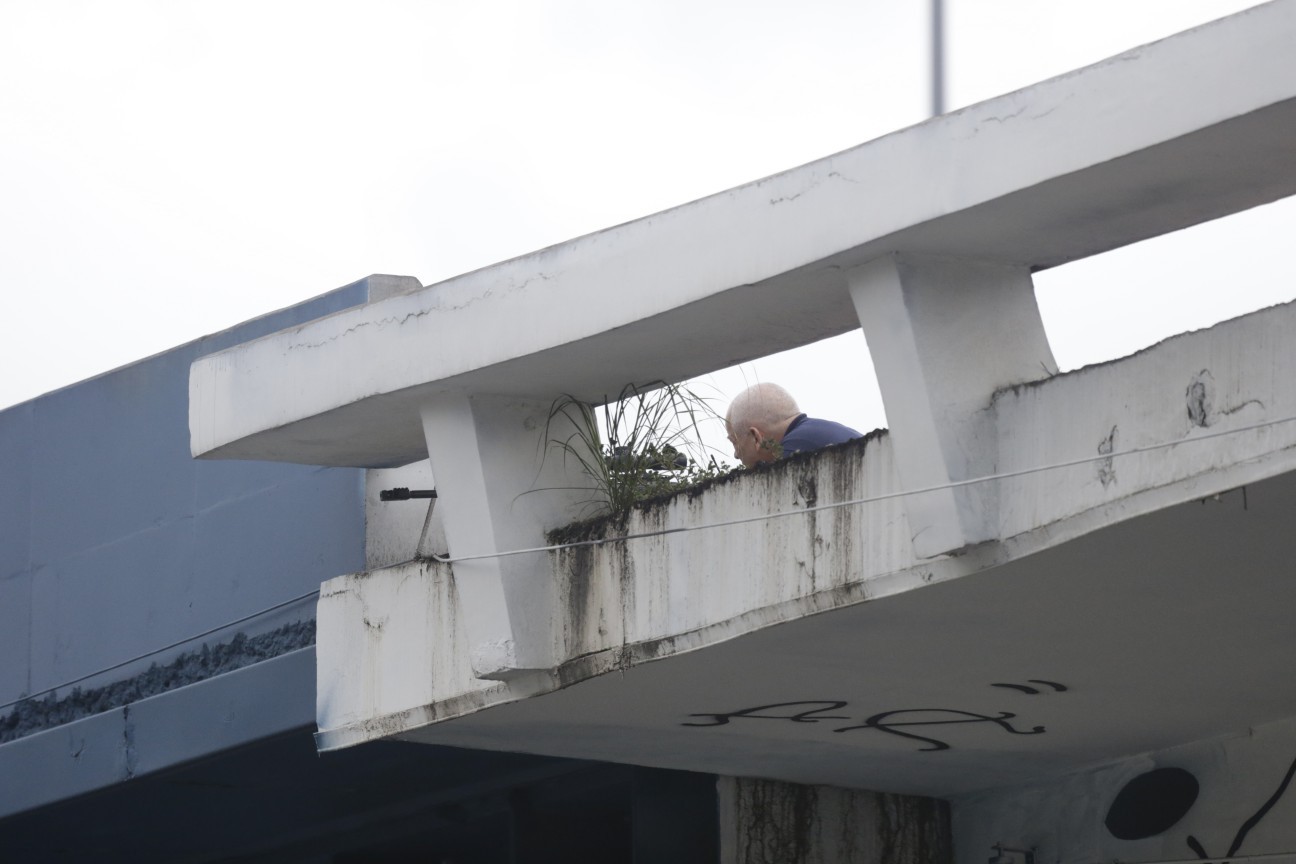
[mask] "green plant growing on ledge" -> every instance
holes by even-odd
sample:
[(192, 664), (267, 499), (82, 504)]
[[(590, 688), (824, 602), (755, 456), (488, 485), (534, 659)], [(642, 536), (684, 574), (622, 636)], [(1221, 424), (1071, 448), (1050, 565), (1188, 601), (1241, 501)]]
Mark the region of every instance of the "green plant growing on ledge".
[[(550, 409), (546, 431), (548, 446), (561, 452), (564, 459), (575, 459), (582, 471), (594, 481), (598, 498), (590, 502), (597, 515), (609, 514), (622, 520), (636, 504), (727, 473), (731, 468), (705, 452), (698, 425), (699, 421), (716, 416), (706, 400), (681, 385), (658, 382), (646, 385), (626, 385), (615, 400), (606, 400), (598, 411), (588, 403), (568, 395), (555, 400)], [(555, 421), (564, 417), (574, 431), (565, 437), (548, 437)]]

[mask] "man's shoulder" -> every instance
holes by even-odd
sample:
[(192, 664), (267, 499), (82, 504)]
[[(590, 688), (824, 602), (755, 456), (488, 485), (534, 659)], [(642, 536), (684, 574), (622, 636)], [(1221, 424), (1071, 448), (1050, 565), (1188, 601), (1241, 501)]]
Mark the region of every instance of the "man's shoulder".
[(806, 451), (862, 437), (861, 433), (848, 426), (834, 421), (809, 417), (802, 415), (789, 428), (782, 441), (784, 454)]

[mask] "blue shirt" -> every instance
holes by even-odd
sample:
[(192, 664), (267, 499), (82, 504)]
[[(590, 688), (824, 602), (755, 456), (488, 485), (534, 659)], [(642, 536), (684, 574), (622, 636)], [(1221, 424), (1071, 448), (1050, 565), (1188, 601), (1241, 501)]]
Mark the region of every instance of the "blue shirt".
[(818, 449), (825, 446), (863, 437), (858, 431), (839, 423), (821, 419), (809, 418), (804, 414), (800, 414), (788, 427), (781, 442), (783, 455)]

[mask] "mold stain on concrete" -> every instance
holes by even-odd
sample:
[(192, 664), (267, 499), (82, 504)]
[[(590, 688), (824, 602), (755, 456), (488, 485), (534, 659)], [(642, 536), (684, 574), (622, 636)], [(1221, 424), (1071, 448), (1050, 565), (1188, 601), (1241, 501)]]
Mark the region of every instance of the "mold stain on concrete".
[[(658, 640), (663, 626), (672, 632), (693, 632), (700, 622), (694, 598), (674, 596), (671, 592), (685, 589), (684, 582), (670, 577), (674, 557), (691, 543), (714, 544), (716, 538), (682, 541), (676, 533), (729, 517), (725, 510), (737, 503), (741, 514), (747, 498), (784, 514), (859, 497), (865, 484), (870, 447), (888, 433), (878, 429), (866, 437), (740, 471), (639, 504), (625, 519), (606, 516), (578, 521), (547, 532), (546, 541), (557, 548), (550, 553), (550, 566), (557, 593), (556, 645), (567, 663), (612, 651), (628, 663), (644, 662), (680, 649), (673, 638)], [(771, 542), (784, 535), (795, 541), (795, 549), (776, 544), (784, 567), (789, 568), (787, 584), (752, 588), (764, 596), (758, 603), (794, 601), (842, 588), (858, 577), (857, 550), (867, 549), (866, 538), (851, 536), (872, 523), (848, 507), (806, 512), (793, 530), (787, 520), (768, 523)], [(716, 487), (741, 483), (735, 493), (708, 500)], [(637, 564), (658, 575), (645, 584), (636, 579)]]
[(824, 786), (813, 786), (761, 779), (734, 779), (730, 802), (733, 830), (721, 860), (746, 864), (851, 864), (883, 861), (898, 864), (951, 864), (953, 858), (948, 804), (935, 799)]
[(585, 643), (591, 614), (598, 615), (598, 609), (590, 609), (591, 583), (595, 576), (594, 560), (594, 546), (579, 546), (561, 550), (559, 556), (567, 609), (564, 618), (565, 653), (569, 656), (582, 653), (589, 649)]
[(1186, 390), (1186, 409), (1189, 422), (1192, 426), (1204, 428), (1209, 425), (1213, 406), (1214, 384), (1213, 375), (1206, 369), (1202, 369), (1191, 381)]
[[(744, 480), (753, 476), (762, 476), (768, 481), (778, 481), (786, 472), (809, 466), (811, 471), (822, 454), (858, 451), (857, 458), (861, 466), (867, 446), (889, 434), (887, 429), (877, 429), (860, 438), (816, 450), (791, 454), (775, 462), (759, 464), (749, 469), (738, 468), (724, 475), (708, 479), (667, 494), (637, 502), (633, 510), (638, 513), (662, 513), (670, 503), (680, 499), (692, 502), (709, 490)], [(628, 522), (609, 515), (604, 515), (578, 521), (551, 530), (545, 534), (547, 543), (555, 546), (600, 540), (613, 541), (628, 530)], [(833, 473), (835, 492), (840, 493), (858, 479), (853, 471), (840, 471), (840, 466), (853, 461), (849, 459), (838, 459), (833, 461), (837, 468)], [(805, 506), (814, 506), (818, 499), (817, 480), (813, 474), (808, 474), (811, 483), (806, 490), (797, 490), (804, 496), (808, 493), (815, 500), (806, 502)], [(845, 482), (838, 481), (841, 474), (846, 475)], [(844, 500), (844, 495), (837, 500)]]
[[(819, 535), (818, 512), (811, 510), (807, 515), (807, 536), (810, 542), (807, 552), (808, 564), (804, 561), (799, 561), (807, 576), (807, 592), (813, 594), (816, 589), (819, 553), (822, 539)], [(812, 464), (806, 468), (796, 484), (797, 494), (802, 505), (808, 509), (815, 507), (819, 499), (817, 477)]]
[(1109, 457), (1098, 462), (1097, 474), (1099, 481), (1105, 489), (1117, 480), (1114, 468), (1114, 459), (1111, 455), (1114, 451), (1118, 427), (1113, 425), (1107, 436), (1098, 444), (1097, 451), (1099, 455), (1105, 455)]
[(621, 640), (624, 649), (625, 645), (626, 634), (631, 633), (636, 612), (636, 596), (634, 590), (635, 581), (634, 576), (635, 572), (629, 550), (625, 544), (620, 544), (616, 552), (618, 563), (618, 590), (621, 619)]

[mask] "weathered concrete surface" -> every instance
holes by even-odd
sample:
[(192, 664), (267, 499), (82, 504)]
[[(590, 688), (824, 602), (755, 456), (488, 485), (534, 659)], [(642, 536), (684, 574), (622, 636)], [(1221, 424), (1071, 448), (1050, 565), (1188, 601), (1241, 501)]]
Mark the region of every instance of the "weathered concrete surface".
[[(1230, 471), (1207, 471), (1205, 461), (1177, 454), (1120, 489), (1110, 465), (1077, 496), (1055, 496), (1037, 508), (1008, 481), (981, 484), (979, 478), (1003, 471), (1083, 458), (1071, 442), (1097, 413), (1084, 403), (1039, 404), (1039, 418), (994, 394), (1056, 373), (1033, 295), (1030, 272), (1286, 196), (1295, 192), (1296, 74), (1288, 56), (1296, 34), (1296, 0), (1279, 1), (717, 196), (437, 285), (404, 292), (195, 361), (190, 374), (190, 441), (194, 455), (385, 467), (429, 456), (444, 507), (445, 542), (458, 563), (456, 626), (467, 634), (467, 656), (475, 677), (516, 681), (519, 694), (609, 668), (616, 640), (571, 638), (562, 585), (553, 586), (539, 560), (495, 555), (539, 544), (542, 533), (568, 521), (588, 480), (573, 461), (542, 458), (552, 437), (564, 438), (548, 409), (561, 393), (599, 402), (631, 381), (676, 380), (751, 356), (829, 336), (862, 320), (895, 426), (883, 477), (912, 494), (901, 503), (905, 522), (868, 535), (880, 557), (852, 558), (853, 525), (788, 540), (812, 572), (828, 567), (833, 587), (790, 585), (777, 569), (786, 556), (769, 532), (733, 527), (725, 551), (692, 539), (641, 545), (671, 563), (663, 575), (636, 579), (633, 613), (651, 606), (655, 584), (689, 584), (688, 603), (666, 603), (669, 628), (634, 620), (630, 643), (671, 639), (670, 652), (860, 599), (851, 586), (949, 578), (1016, 559), (1064, 539), (1051, 526), (1068, 519), (1071, 536), (1208, 491), (1281, 472), (1290, 461), (1282, 443), (1255, 462), (1229, 454)], [(758, 578), (712, 595), (688, 569), (733, 553), (735, 545)], [(592, 592), (602, 620), (632, 599), (600, 585)], [(1189, 383), (1199, 416), (1209, 418), (1205, 362)], [(1162, 387), (1165, 382), (1134, 364), (1121, 387)], [(806, 541), (840, 546), (811, 569)], [(1118, 446), (1115, 422), (1096, 438), (1102, 456)], [(1142, 435), (1164, 443), (1165, 424), (1148, 422)], [(1277, 348), (1269, 343), (1247, 369), (1258, 369)], [(1204, 77), (1228, 83), (1204, 94), (1196, 82)], [(730, 501), (721, 511), (740, 517), (755, 511)], [(671, 528), (696, 523), (690, 512)], [(607, 303), (610, 284), (622, 302)], [(1014, 545), (974, 551), (1008, 539)], [(917, 561), (940, 562), (920, 573)]]
[(412, 563), (331, 579), (322, 586), (317, 613), (318, 627), (339, 637), (317, 642), (317, 713), (320, 730), (361, 727), (369, 731), (367, 739), (379, 738), (444, 717), (454, 716), (510, 697), (510, 687), (500, 682), (484, 681), (473, 676), (466, 634), (458, 624), (455, 586), (447, 566), (428, 562)]
[[(1194, 495), (1201, 498), (1291, 468), (1296, 458), (1296, 372), (1296, 303), (1288, 303), (1224, 322), (1208, 330), (1178, 335), (1128, 358), (996, 393), (992, 409), (997, 435), (997, 467), (1004, 474), (1088, 457), (1092, 462), (1012, 478), (999, 484), (997, 536), (1006, 538), (1055, 524), (1063, 531), (1066, 520), (1083, 514), (1118, 513), (1125, 518)], [(1145, 452), (1105, 459), (1097, 457), (1151, 448)]]
[[(456, 603), (459, 566), (418, 563), (332, 580), (320, 596), (320, 746), (325, 750), (385, 737), (734, 774), (753, 773), (784, 780), (940, 796), (966, 794), (1296, 715), (1296, 696), (1286, 684), (1296, 639), (1285, 612), (1296, 599), (1288, 561), (1296, 552), (1287, 503), (1296, 485), (1296, 434), (1286, 410), (1296, 328), (1296, 305), (1288, 304), (1168, 341), (1132, 358), (1004, 392), (987, 411), (998, 440), (1015, 441), (1028, 424), (1030, 461), (999, 445), (1007, 464), (1043, 470), (992, 481), (1000, 539), (929, 560), (916, 557), (888, 434), (796, 457), (636, 511), (623, 528), (633, 539), (548, 552), (555, 617), (537, 624), (563, 663), (504, 684), (475, 679)], [(1079, 446), (1088, 424), (1113, 412), (1136, 444), (1164, 443), (1154, 458)], [(1188, 428), (1227, 431), (1236, 399), (1265, 402), (1247, 422), (1270, 421), (1270, 427), (1183, 444)], [(555, 541), (615, 536), (623, 526), (574, 526)], [(1121, 397), (1170, 388), (1176, 399)], [(1090, 386), (1098, 390), (1076, 401), (1071, 390)], [(1197, 373), (1210, 368), (1213, 390)]]
[[(575, 461), (549, 453), (551, 440), (580, 441), (580, 432), (566, 414), (552, 414), (552, 402), (483, 395), (443, 394), (429, 400), (421, 409), (429, 459), (445, 504), (443, 517), (448, 547), (458, 556), (488, 556), (492, 553), (534, 546), (545, 532), (574, 520), (594, 492), (594, 479), (575, 468)], [(534, 557), (480, 557), (460, 563), (458, 621), (469, 637), (469, 657), (476, 676), (486, 678), (515, 678), (532, 670), (552, 668), (565, 658), (554, 652), (546, 623), (558, 616), (542, 559)]]
[[(323, 728), (318, 740), (326, 748), (395, 732), (407, 740), (642, 764), (727, 774), (759, 773), (775, 779), (941, 797), (1024, 783), (1120, 757), (1224, 734), (1296, 713), (1296, 694), (1287, 685), (1296, 637), (1288, 619), (1296, 594), (1288, 563), (1296, 550), (1289, 526), (1296, 475), (1289, 473), (1204, 502), (1193, 500), (1003, 562), (990, 554), (965, 556), (963, 576), (952, 577), (957, 560), (927, 564), (932, 584), (887, 595), (884, 582), (860, 586), (881, 596), (708, 641), (708, 632), (576, 658), (531, 695), (519, 689), (478, 694), (485, 708), (447, 700), (343, 729)], [(401, 663), (418, 667), (417, 655), (402, 656), (394, 644), (381, 674), (398, 676)], [(650, 566), (632, 555), (637, 580)], [(723, 582), (721, 562), (702, 565)]]
[(757, 779), (725, 777), (718, 779), (721, 843), (720, 864), (948, 864), (953, 864), (948, 804), (934, 799)]
[[(665, 534), (681, 527), (803, 509), (818, 504), (897, 492), (885, 432), (820, 454), (790, 459), (696, 493), (684, 493), (660, 506), (636, 510), (624, 527), (627, 533), (653, 535), (637, 541), (574, 548), (551, 554), (545, 577), (509, 586), (524, 597), (546, 589), (554, 618), (530, 621), (531, 637), (548, 639), (545, 653), (562, 659), (554, 667), (500, 686), (474, 678), (459, 596), (460, 568), (421, 561), (331, 580), (322, 587), (319, 604), (319, 721), (321, 746), (334, 747), (392, 733), (555, 688), (614, 669), (714, 643), (751, 630), (922, 583), (931, 574), (906, 572), (913, 562), (898, 498), (864, 509), (848, 507), (707, 531)], [(598, 535), (615, 536), (620, 526), (605, 522), (592, 528)]]
[(1058, 265), (1296, 193), (1291, 141), (1296, 137), (1296, 70), (1289, 57), (1296, 34), (1296, 1), (1277, 1), (710, 198), (284, 332), (198, 361), (190, 376), (192, 452), (211, 458), (272, 459), (314, 464), (380, 466), (409, 463), (427, 453), (419, 411), (430, 397), (447, 392), (526, 396), (543, 402), (565, 392), (594, 402), (632, 382), (678, 380), (847, 331), (857, 325), (844, 280), (849, 269), (893, 252), (960, 257), (1033, 270)]

